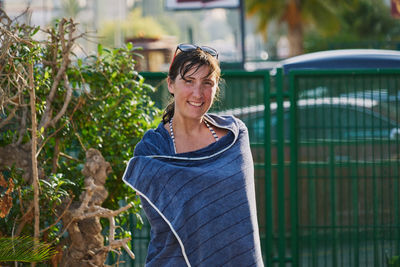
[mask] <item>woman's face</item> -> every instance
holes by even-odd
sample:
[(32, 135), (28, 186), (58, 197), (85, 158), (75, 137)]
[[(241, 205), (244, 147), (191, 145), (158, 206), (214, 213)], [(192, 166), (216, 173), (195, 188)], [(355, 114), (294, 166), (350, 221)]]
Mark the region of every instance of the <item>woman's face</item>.
[(188, 72), (183, 79), (179, 74), (174, 81), (168, 79), (168, 88), (170, 93), (174, 94), (175, 104), (175, 110), (174, 117), (178, 116), (184, 119), (201, 119), (204, 114), (208, 111), (212, 104), (214, 99), (217, 87), (217, 80), (214, 73), (207, 77), (209, 73), (209, 67), (204, 65), (198, 69), (195, 67)]

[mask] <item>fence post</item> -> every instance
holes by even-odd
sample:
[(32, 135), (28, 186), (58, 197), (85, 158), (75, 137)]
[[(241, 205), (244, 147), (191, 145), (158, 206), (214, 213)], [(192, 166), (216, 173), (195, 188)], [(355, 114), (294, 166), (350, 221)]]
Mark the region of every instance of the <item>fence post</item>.
[(278, 231), (278, 259), (279, 267), (285, 267), (286, 243), (286, 238), (285, 231), (286, 233), (285, 210), (285, 196), (284, 161), (284, 147), (285, 149), (284, 140), (284, 114), (283, 103), (284, 99), (283, 90), (284, 86), (283, 79), (283, 73), (281, 68), (279, 68), (276, 73), (277, 99), (277, 128), (276, 126), (277, 134), (276, 132), (277, 140), (277, 209), (278, 223), (277, 227)]
[(273, 255), (272, 251), (273, 237), (272, 231), (273, 227), (272, 210), (273, 207), (272, 202), (272, 177), (271, 173), (272, 169), (271, 158), (271, 133), (270, 129), (271, 123), (270, 96), (270, 74), (265, 75), (264, 82), (264, 130), (264, 162), (265, 184), (265, 222), (266, 230), (264, 242), (265, 252), (265, 258), (266, 266), (272, 266), (272, 259)]
[(297, 167), (298, 162), (297, 153), (297, 136), (298, 132), (293, 129), (297, 129), (297, 94), (295, 82), (295, 76), (292, 74), (290, 74), (289, 87), (290, 109), (290, 129), (292, 129), (290, 132), (290, 188), (291, 197), (290, 199), (291, 221), (291, 238), (292, 260), (292, 266), (299, 266), (298, 245), (298, 209), (297, 205), (298, 199)]

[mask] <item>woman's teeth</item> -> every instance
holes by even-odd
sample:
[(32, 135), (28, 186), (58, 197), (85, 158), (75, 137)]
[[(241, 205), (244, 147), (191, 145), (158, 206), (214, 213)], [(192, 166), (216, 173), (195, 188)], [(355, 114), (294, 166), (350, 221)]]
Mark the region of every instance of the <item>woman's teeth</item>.
[(189, 100), (189, 104), (193, 105), (194, 106), (199, 107), (203, 104), (200, 102), (190, 102)]

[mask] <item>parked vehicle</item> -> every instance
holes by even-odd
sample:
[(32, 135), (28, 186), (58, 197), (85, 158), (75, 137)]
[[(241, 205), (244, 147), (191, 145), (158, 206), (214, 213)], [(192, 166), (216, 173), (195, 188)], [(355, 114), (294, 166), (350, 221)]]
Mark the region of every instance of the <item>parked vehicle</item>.
[[(336, 97), (330, 98), (307, 99), (302, 99), (297, 102), (298, 128), (298, 136), (300, 140), (321, 139), (357, 139), (361, 138), (368, 139), (374, 138), (395, 140), (399, 138), (400, 124), (395, 118), (391, 118), (389, 112), (396, 111), (395, 107), (382, 107), (387, 102), (380, 102), (377, 100), (368, 98)], [(259, 105), (225, 112), (233, 114), (243, 120), (249, 129), (251, 142), (260, 143), (264, 142), (264, 133), (265, 129), (264, 120), (264, 105)], [(290, 136), (290, 118), (289, 114), (290, 102), (286, 100), (283, 104), (284, 114), (284, 136), (285, 140), (289, 140)], [(271, 139), (276, 141), (277, 111), (277, 104), (273, 102), (270, 106), (271, 112)]]
[(400, 51), (392, 50), (368, 49), (340, 49), (338, 50), (334, 50), (311, 53), (293, 57), (282, 61), (278, 65), (278, 67), (282, 68), (285, 74), (287, 74), (292, 70), (320, 70), (327, 69), (331, 70), (336, 69), (342, 70), (349, 69), (395, 69), (400, 67)]

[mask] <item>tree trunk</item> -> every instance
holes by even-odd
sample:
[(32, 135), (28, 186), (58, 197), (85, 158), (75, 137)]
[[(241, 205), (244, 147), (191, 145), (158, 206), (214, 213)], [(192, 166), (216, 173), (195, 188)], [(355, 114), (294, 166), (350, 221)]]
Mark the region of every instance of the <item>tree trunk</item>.
[[(96, 210), (103, 202), (107, 197), (108, 193), (104, 186), (107, 174), (111, 171), (110, 163), (106, 162), (99, 151), (93, 149), (89, 149), (86, 154), (86, 163), (82, 172), (86, 176), (85, 181), (85, 185), (87, 190), (82, 193), (80, 197), (80, 202), (76, 202), (71, 205), (68, 211), (63, 218), (63, 224), (68, 225), (69, 241), (69, 245), (63, 256), (60, 267), (79, 266), (84, 267), (97, 266), (103, 266), (109, 250), (104, 249), (104, 238), (102, 234), (102, 229), (99, 216), (92, 217), (88, 218), (78, 219)], [(95, 186), (93, 192), (87, 193), (92, 180)]]
[[(129, 204), (115, 211), (102, 208), (101, 205), (108, 195), (108, 191), (104, 187), (107, 175), (111, 170), (110, 164), (106, 161), (98, 150), (94, 149), (89, 149), (86, 153), (86, 162), (82, 173), (86, 176), (85, 181), (85, 190), (80, 197), (80, 201), (72, 204), (63, 217), (63, 224), (66, 225), (69, 235), (69, 244), (61, 260), (60, 267), (80, 266), (80, 267), (103, 266), (109, 251), (118, 251), (122, 247), (134, 259), (134, 255), (128, 246), (129, 238), (115, 240), (115, 222), (114, 217), (132, 207), (134, 204)], [(104, 246), (104, 239), (100, 222), (100, 218), (108, 218), (110, 223), (109, 228), (108, 245)]]
[(300, 55), (304, 53), (303, 40), (303, 33), (301, 25), (297, 25), (296, 27), (291, 28), (290, 27), (288, 32), (289, 50), (289, 55), (290, 57)]
[(283, 18), (288, 24), (288, 30), (289, 52), (289, 56), (296, 56), (304, 53), (303, 44), (303, 23), (301, 11), (301, 2), (298, 0), (290, 0), (287, 5), (287, 8)]
[[(37, 130), (36, 107), (36, 100), (34, 83), (33, 72), (33, 63), (29, 63), (29, 90), (30, 96), (31, 118), (32, 122), (31, 129), (32, 127), (31, 142), (31, 149), (32, 171), (32, 183), (34, 191), (34, 234), (35, 242), (38, 242), (40, 233), (40, 225), (39, 227), (40, 219), (39, 196), (39, 180), (37, 160), (36, 151), (37, 153)], [(36, 266), (36, 264), (32, 262), (31, 266)]]

